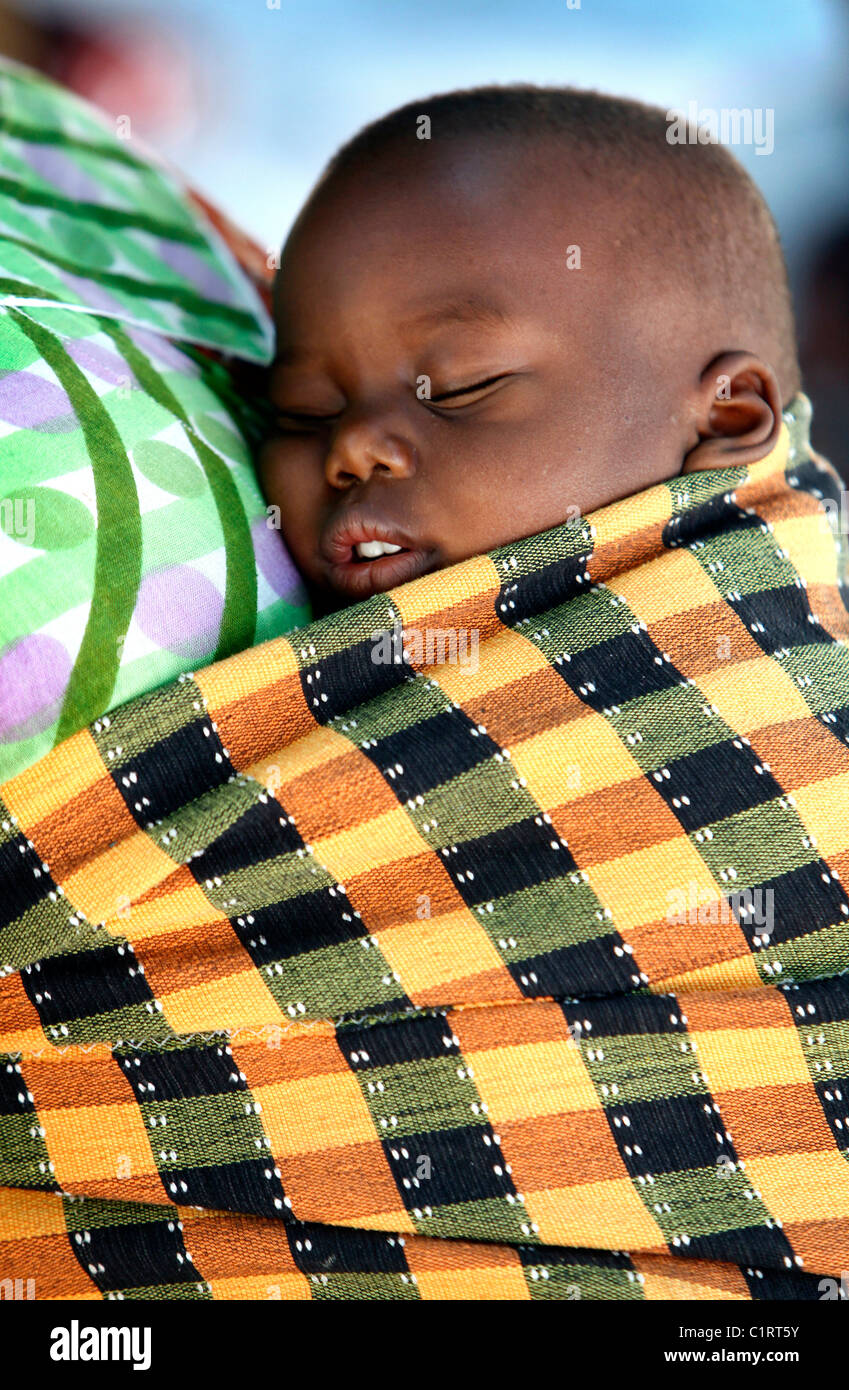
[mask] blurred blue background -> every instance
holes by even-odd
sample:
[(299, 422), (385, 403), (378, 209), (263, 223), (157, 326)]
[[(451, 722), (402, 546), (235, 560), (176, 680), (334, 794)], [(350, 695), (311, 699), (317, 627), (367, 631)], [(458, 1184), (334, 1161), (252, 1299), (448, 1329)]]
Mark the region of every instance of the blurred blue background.
[(130, 116), (134, 129), (183, 170), (194, 184), (271, 251), (277, 248), (315, 178), (336, 147), (366, 121), (409, 99), (456, 86), (521, 80), (592, 87), (649, 100), (664, 107), (773, 108), (775, 152), (759, 156), (750, 145), (734, 150), (762, 187), (781, 229), (799, 312), (806, 382), (821, 415), (820, 448), (843, 454), (849, 394), (849, 251), (849, 8), (839, 0), (716, 0), (710, 5), (657, 0), (501, 0), (103, 0), (0, 0), (0, 49), (52, 72), (114, 113)]

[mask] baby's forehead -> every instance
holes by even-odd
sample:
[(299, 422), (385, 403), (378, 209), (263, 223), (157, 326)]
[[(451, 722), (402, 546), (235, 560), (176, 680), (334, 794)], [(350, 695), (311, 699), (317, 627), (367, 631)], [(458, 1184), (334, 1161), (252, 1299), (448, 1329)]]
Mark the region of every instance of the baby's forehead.
[[(488, 150), (484, 161), (478, 143), (453, 141), (445, 151), (390, 148), (373, 161), (345, 169), (319, 186), (300, 217), (284, 250), (277, 288), (278, 301), (291, 302), (306, 283), (313, 289), (329, 278), (337, 283), (367, 280), (370, 294), (397, 296), (408, 287), (439, 288), (456, 321), (481, 309), (483, 301), (501, 303), (515, 293), (545, 292), (579, 272), (595, 281), (595, 293), (622, 272), (630, 254), (621, 237), (621, 219), (633, 220), (603, 181), (588, 178), (585, 171), (568, 169), (551, 151), (537, 149), (529, 160), (515, 150)], [(647, 268), (640, 247), (633, 250)]]
[(445, 149), (390, 146), (374, 159), (343, 170), (322, 187), (307, 206), (295, 258), (283, 257), (282, 278), (345, 263), (353, 277), (367, 275), (373, 294), (397, 295), (400, 274), (412, 281), (454, 279), (465, 283), (468, 294), (519, 294), (532, 300), (564, 292), (577, 301), (590, 290), (600, 306), (610, 293), (627, 302), (675, 294), (695, 298), (706, 277), (694, 272), (692, 257), (673, 215), (664, 212), (663, 182), (649, 169), (612, 174), (554, 141), (535, 142), (530, 150), (507, 140), (503, 146), (479, 139), (449, 141)]
[(531, 236), (535, 222), (570, 210), (573, 215), (580, 210), (601, 212), (614, 200), (623, 207), (637, 197), (652, 200), (654, 181), (647, 176), (625, 188), (587, 167), (584, 160), (550, 141), (538, 141), (528, 150), (511, 140), (502, 145), (474, 137), (450, 139), (443, 147), (390, 144), (375, 157), (344, 167), (321, 183), (307, 204), (305, 212), (331, 204), (337, 217), (344, 210), (357, 222), (365, 212), (401, 221), (426, 209), (425, 227), (435, 239), (459, 217), (494, 226), (494, 219), (510, 211), (523, 213)]

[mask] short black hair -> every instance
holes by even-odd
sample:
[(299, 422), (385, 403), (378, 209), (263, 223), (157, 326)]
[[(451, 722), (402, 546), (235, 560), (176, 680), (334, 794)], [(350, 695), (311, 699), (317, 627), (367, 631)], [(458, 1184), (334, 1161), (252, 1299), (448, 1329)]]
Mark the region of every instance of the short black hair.
[[(409, 149), (423, 116), (428, 116), (431, 140), (471, 138), (527, 143), (549, 138), (561, 143), (572, 165), (619, 189), (639, 211), (630, 233), (663, 239), (668, 273), (676, 271), (691, 286), (706, 283), (731, 311), (734, 328), (759, 330), (769, 347), (771, 361), (786, 399), (800, 388), (795, 325), (786, 265), (776, 225), (756, 184), (724, 145), (698, 142), (694, 128), (682, 122), (690, 139), (678, 143), (669, 141), (671, 113), (635, 100), (577, 88), (513, 84), (457, 90), (410, 102), (364, 127), (331, 158), (317, 187), (366, 165), (385, 151)], [(743, 341), (726, 345), (752, 348), (754, 343)]]

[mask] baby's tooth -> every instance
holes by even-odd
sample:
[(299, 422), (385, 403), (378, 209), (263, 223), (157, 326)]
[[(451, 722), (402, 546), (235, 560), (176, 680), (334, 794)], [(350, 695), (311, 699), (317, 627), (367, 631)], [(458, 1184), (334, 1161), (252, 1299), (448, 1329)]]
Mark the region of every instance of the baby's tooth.
[(377, 540), (358, 543), (355, 548), (359, 557), (365, 559), (370, 559), (379, 557), (385, 554), (397, 553), (401, 548), (400, 546), (382, 542)]

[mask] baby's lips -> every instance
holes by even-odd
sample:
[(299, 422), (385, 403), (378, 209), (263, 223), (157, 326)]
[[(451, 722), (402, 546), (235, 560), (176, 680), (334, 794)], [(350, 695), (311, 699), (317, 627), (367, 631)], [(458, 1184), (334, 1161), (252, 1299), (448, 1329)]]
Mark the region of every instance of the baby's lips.
[(361, 600), (379, 592), (386, 592), (417, 577), (436, 566), (436, 557), (433, 551), (404, 549), (396, 553), (365, 561), (350, 559), (345, 562), (328, 564), (326, 569), (327, 579), (333, 589), (344, 593), (354, 600)]
[(324, 559), (331, 565), (345, 564), (353, 560), (355, 548), (358, 544), (378, 541), (397, 546), (403, 551), (417, 551), (421, 549), (418, 542), (400, 529), (396, 524), (385, 518), (359, 507), (353, 507), (335, 516), (324, 529), (319, 548)]

